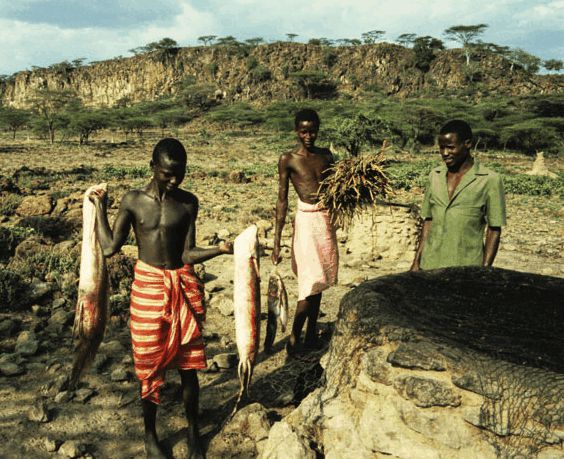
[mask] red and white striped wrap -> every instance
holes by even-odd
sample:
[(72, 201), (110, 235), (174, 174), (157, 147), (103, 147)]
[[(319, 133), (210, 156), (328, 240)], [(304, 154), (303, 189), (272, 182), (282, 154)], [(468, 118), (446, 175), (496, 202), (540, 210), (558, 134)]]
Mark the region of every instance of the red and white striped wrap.
[(159, 389), (165, 381), (165, 370), (170, 368), (191, 369), (206, 369), (206, 360), (202, 335), (202, 323), (205, 318), (205, 311), (203, 285), (194, 272), (193, 266), (187, 265), (175, 270), (157, 268), (138, 260), (135, 266), (135, 278), (132, 286), (130, 307), (132, 344), (136, 375), (141, 381), (141, 398), (147, 398), (156, 404), (160, 403)]

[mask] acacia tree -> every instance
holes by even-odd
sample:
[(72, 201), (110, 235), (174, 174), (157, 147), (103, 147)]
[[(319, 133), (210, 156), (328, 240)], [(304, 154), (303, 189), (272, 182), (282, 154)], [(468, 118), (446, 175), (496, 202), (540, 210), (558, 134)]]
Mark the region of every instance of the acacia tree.
[(296, 37), (298, 36), (298, 34), (292, 33), (286, 33), (286, 37), (288, 38), (288, 41), (293, 42)]
[(263, 43), (264, 43), (264, 39), (261, 37), (253, 37), (255, 38), (246, 39), (245, 42), (251, 46), (255, 47)]
[(546, 70), (559, 72), (563, 67), (563, 61), (558, 59), (548, 59), (543, 62), (543, 65)]
[(385, 31), (379, 30), (373, 30), (361, 34), (361, 38), (364, 43), (367, 44), (373, 44), (377, 42), (385, 33)]
[(399, 44), (405, 47), (408, 47), (412, 45), (417, 37), (417, 35), (413, 33), (406, 33), (399, 35), (396, 40)]
[(217, 37), (216, 35), (205, 35), (197, 38), (198, 41), (200, 41), (206, 46), (210, 45)]
[(415, 67), (424, 72), (427, 72), (430, 68), (430, 64), (436, 57), (437, 52), (444, 49), (444, 46), (442, 41), (436, 38), (429, 36), (425, 36), (423, 37), (417, 37), (414, 41), (413, 49), (415, 57)]
[(533, 74), (539, 71), (542, 61), (539, 57), (533, 55), (519, 48), (511, 50), (507, 56), (511, 64), (510, 70), (512, 73), (516, 65), (522, 68), (526, 73)]
[(141, 54), (157, 51), (169, 50), (171, 49), (178, 48), (178, 43), (174, 40), (168, 37), (166, 37), (157, 42), (151, 42), (146, 45), (128, 50), (136, 55)]
[(64, 126), (69, 120), (65, 115), (65, 111), (72, 107), (76, 107), (80, 105), (80, 101), (77, 97), (74, 92), (67, 90), (52, 90), (44, 88), (36, 91), (30, 102), (33, 110), (38, 116), (41, 121), (40, 127), (43, 127), (48, 133), (48, 137), (51, 144), (54, 143), (56, 129), (60, 126)]
[(13, 135), (14, 141), (16, 137), (16, 132), (27, 125), (32, 115), (28, 111), (11, 107), (7, 107), (5, 108), (0, 108), (0, 126), (4, 126), (7, 130), (11, 131)]
[(478, 24), (476, 25), (462, 25), (452, 26), (444, 31), (444, 34), (447, 39), (460, 43), (464, 51), (466, 58), (466, 65), (470, 65), (472, 46), (476, 43), (476, 39), (483, 33), (488, 26), (487, 24)]

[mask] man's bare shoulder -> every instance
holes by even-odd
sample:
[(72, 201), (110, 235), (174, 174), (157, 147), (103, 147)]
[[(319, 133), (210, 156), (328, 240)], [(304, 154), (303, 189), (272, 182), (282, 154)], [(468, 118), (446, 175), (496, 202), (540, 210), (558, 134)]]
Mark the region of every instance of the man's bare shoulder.
[(131, 208), (137, 204), (146, 194), (143, 190), (139, 189), (135, 189), (127, 192), (123, 195), (121, 202), (121, 206), (127, 208)]
[(195, 194), (192, 193), (186, 190), (178, 188), (176, 191), (174, 198), (180, 202), (190, 205), (198, 205), (199, 201)]

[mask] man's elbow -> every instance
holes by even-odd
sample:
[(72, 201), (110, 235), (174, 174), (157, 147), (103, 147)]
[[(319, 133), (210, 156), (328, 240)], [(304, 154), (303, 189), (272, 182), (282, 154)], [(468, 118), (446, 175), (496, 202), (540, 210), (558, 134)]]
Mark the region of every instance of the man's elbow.
[(102, 252), (104, 257), (107, 258), (109, 258), (116, 254), (118, 250), (113, 248), (102, 248)]
[(191, 253), (186, 251), (185, 251), (182, 256), (182, 261), (185, 265), (186, 264), (192, 265), (196, 263), (195, 259)]

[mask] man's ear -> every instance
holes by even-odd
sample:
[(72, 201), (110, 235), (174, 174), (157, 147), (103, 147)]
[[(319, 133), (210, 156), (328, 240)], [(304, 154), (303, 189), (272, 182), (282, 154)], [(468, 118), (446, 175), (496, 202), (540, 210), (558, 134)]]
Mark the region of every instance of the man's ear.
[(466, 139), (464, 142), (464, 146), (469, 150), (471, 149), (472, 145), (472, 139)]

